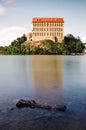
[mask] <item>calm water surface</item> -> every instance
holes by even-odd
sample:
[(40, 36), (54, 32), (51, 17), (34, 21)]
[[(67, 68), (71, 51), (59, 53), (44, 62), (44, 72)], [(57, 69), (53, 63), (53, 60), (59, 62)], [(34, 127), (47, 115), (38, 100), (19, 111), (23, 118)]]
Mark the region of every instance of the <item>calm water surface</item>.
[[(86, 56), (48, 56), (44, 56), (38, 55), (40, 56), (0, 56), (0, 130), (33, 130), (86, 130)], [(53, 111), (55, 110), (35, 109), (26, 108), (22, 109), (17, 109), (15, 105), (17, 101), (22, 98), (25, 99), (34, 99), (38, 102), (40, 103), (53, 105), (58, 104), (67, 105), (67, 109), (65, 112)], [(11, 108), (15, 108), (12, 111)]]

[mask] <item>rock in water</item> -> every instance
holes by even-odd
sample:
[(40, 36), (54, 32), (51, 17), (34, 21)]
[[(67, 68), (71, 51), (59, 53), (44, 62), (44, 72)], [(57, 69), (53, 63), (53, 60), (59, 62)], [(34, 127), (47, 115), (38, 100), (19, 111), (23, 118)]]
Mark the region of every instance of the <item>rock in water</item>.
[(65, 105), (61, 106), (63, 105), (56, 105), (52, 108), (60, 111), (65, 111), (67, 107)]
[(52, 109), (61, 111), (65, 111), (67, 107), (65, 105), (61, 106), (63, 105), (57, 105), (53, 106), (40, 104), (36, 103), (36, 101), (34, 100), (24, 100), (23, 99), (19, 100), (16, 104), (16, 105), (18, 108), (27, 107), (35, 108), (39, 108)]
[(17, 108), (18, 107), (33, 107), (35, 103), (36, 104), (37, 103), (33, 100), (24, 100), (22, 99), (20, 100), (16, 103)]

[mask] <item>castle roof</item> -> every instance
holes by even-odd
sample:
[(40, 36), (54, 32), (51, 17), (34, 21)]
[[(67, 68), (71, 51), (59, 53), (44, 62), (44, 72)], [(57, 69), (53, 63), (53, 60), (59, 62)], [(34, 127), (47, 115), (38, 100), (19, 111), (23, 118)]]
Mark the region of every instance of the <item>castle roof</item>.
[(62, 18), (46, 18), (34, 17), (32, 20), (32, 22), (59, 22), (63, 23), (64, 21), (64, 19)]

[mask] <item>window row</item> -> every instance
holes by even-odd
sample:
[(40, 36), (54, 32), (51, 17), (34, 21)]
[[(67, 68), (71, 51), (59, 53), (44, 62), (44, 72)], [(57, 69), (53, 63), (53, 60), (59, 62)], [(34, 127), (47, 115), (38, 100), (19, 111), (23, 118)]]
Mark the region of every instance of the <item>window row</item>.
[(64, 24), (62, 23), (33, 23), (33, 26), (62, 26)]
[(63, 31), (63, 28), (33, 28), (33, 31)]
[(33, 33), (34, 36), (61, 36), (62, 38), (63, 34), (64, 33), (50, 33), (46, 32), (48, 33)]

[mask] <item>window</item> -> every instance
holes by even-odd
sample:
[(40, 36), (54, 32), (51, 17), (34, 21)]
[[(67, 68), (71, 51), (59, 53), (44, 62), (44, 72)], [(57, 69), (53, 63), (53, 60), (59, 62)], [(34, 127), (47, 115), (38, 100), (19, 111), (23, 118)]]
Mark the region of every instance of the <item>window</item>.
[(46, 28), (44, 28), (44, 31), (46, 31)]
[(58, 27), (57, 30), (58, 32)]
[(56, 31), (56, 28), (54, 28), (54, 31)]
[(62, 22), (61, 25), (62, 27)]
[(54, 26), (54, 23), (52, 23), (52, 26)]
[(46, 26), (45, 22), (44, 25), (45, 26)]

